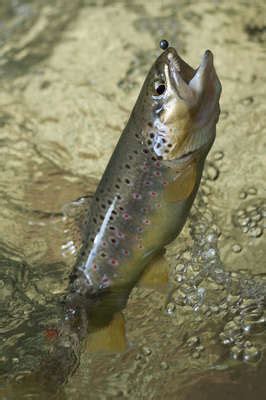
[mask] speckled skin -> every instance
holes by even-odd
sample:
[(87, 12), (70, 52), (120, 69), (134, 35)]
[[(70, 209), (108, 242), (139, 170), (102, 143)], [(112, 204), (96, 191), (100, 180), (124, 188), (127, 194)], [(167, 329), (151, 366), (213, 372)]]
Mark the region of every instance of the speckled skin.
[[(80, 319), (81, 308), (85, 319), (92, 318), (93, 311), (92, 300), (94, 305), (110, 316), (125, 306), (130, 291), (137, 281), (147, 264), (161, 252), (165, 245), (171, 242), (182, 230), (200, 183), (205, 158), (215, 138), (215, 128), (219, 113), (220, 84), (214, 69), (210, 52), (205, 53), (201, 66), (195, 71), (181, 59), (173, 48), (169, 48), (156, 60), (147, 77), (127, 125), (123, 132), (99, 184), (86, 219), (83, 245), (78, 255), (71, 279), (69, 294), (66, 298), (66, 309), (70, 320)], [(196, 74), (193, 90), (186, 85)]]

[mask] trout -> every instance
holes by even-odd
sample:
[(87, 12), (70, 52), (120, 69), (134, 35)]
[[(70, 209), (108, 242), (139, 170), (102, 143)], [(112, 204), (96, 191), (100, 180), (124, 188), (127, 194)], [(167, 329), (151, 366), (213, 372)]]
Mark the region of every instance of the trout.
[(79, 226), (80, 236), (79, 250), (70, 280), (69, 287), (64, 300), (64, 320), (51, 352), (43, 364), (42, 371), (37, 375), (40, 381), (63, 383), (78, 365), (81, 341), (93, 330), (109, 324), (115, 313), (125, 308), (129, 294), (140, 278), (146, 267), (156, 260), (166, 246), (176, 238), (183, 228), (199, 186), (206, 157), (215, 139), (216, 129), (220, 111), (219, 104), (221, 85), (214, 67), (212, 54), (208, 49), (204, 54), (198, 68), (194, 69), (182, 59), (174, 48), (168, 47), (158, 58), (149, 71), (127, 124), (117, 144), (90, 205), (79, 203), (83, 211)]
[(81, 328), (81, 320), (89, 322), (93, 315), (93, 308), (96, 303), (98, 317), (103, 321), (125, 307), (129, 293), (139, 279), (146, 266), (160, 254), (166, 245), (175, 239), (183, 228), (199, 186), (206, 157), (215, 139), (216, 127), (220, 112), (219, 103), (221, 85), (214, 67), (212, 54), (208, 49), (204, 54), (200, 64), (196, 70), (189, 66), (178, 54), (174, 48), (169, 47), (157, 59), (148, 74), (127, 124), (117, 144), (100, 182), (88, 211), (83, 218), (81, 233), (82, 243), (72, 275), (68, 295), (65, 301), (67, 313), (73, 324)]

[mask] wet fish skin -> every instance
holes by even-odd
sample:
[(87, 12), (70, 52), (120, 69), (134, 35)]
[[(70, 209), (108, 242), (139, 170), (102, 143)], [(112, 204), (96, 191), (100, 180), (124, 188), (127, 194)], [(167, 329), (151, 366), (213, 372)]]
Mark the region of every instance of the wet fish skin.
[(132, 113), (109, 162), (94, 196), (90, 209), (85, 218), (86, 222), (82, 231), (83, 242), (71, 278), (69, 293), (66, 299), (66, 309), (69, 320), (79, 327), (82, 320), (91, 320), (100, 311), (102, 320), (106, 321), (115, 312), (125, 306), (130, 291), (137, 281), (147, 264), (161, 252), (165, 245), (175, 239), (183, 227), (199, 186), (205, 159), (213, 143), (220, 110), (219, 105), (221, 86), (213, 65), (213, 57), (210, 51), (205, 52), (199, 67), (195, 70), (183, 61), (174, 48), (169, 48), (161, 54), (152, 67), (145, 81)]

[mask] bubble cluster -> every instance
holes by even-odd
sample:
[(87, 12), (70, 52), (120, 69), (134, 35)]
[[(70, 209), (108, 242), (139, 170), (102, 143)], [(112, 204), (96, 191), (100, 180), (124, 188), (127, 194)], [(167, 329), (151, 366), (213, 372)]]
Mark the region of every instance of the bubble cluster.
[[(241, 205), (238, 209), (234, 211), (232, 219), (235, 226), (240, 229), (245, 234), (252, 238), (258, 238), (262, 236), (264, 231), (265, 226), (266, 210), (266, 205), (265, 200), (256, 198), (247, 201), (245, 205)], [(243, 193), (248, 193), (248, 192), (241, 191), (243, 197)], [(257, 193), (252, 191), (252, 195)]]
[[(247, 362), (256, 362), (261, 358), (262, 350), (261, 335), (266, 332), (266, 315), (265, 308), (266, 280), (264, 276), (249, 276), (246, 271), (233, 272), (225, 270), (219, 255), (218, 242), (220, 230), (216, 224), (213, 213), (208, 209), (203, 192), (201, 191), (191, 212), (189, 227), (192, 243), (179, 253), (172, 271), (171, 280), (173, 288), (166, 307), (166, 313), (172, 317), (182, 315), (182, 309), (195, 313), (194, 322), (200, 325), (209, 320), (214, 326), (213, 335), (220, 345), (224, 346), (226, 352), (232, 359)], [(252, 221), (252, 217), (259, 221), (258, 215), (262, 216), (263, 210), (263, 203), (256, 200), (256, 204), (249, 204), (243, 211), (245, 215), (241, 213), (240, 217), (248, 218), (248, 225)], [(204, 347), (201, 347), (201, 339), (197, 336), (190, 336), (184, 344), (189, 350), (193, 359), (200, 358)], [(234, 244), (234, 252), (241, 252), (241, 245)]]

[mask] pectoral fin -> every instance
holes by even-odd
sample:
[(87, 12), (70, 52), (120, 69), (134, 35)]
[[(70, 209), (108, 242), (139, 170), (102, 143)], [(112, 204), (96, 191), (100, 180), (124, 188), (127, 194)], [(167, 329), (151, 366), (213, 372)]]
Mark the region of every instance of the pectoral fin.
[(184, 200), (189, 197), (193, 190), (196, 183), (197, 176), (197, 172), (196, 168), (197, 166), (196, 162), (192, 162), (185, 170), (177, 173), (177, 177), (165, 187), (165, 195), (166, 201), (171, 202), (176, 202)]
[(124, 317), (122, 313), (116, 313), (113, 318), (109, 325), (92, 333), (89, 334), (86, 340), (86, 349), (91, 352), (122, 352), (126, 350), (127, 346), (125, 331), (125, 324)]
[(168, 285), (169, 265), (163, 254), (160, 254), (148, 264), (143, 273), (138, 283), (138, 286), (143, 287), (150, 288), (162, 291), (165, 291)]
[(64, 232), (66, 236), (66, 242), (62, 247), (62, 251), (63, 255), (70, 253), (75, 256), (78, 252), (82, 245), (86, 237), (88, 226), (87, 227), (88, 216), (93, 194), (89, 194), (87, 195), (67, 204), (63, 208), (63, 212), (64, 218), (65, 228)]

